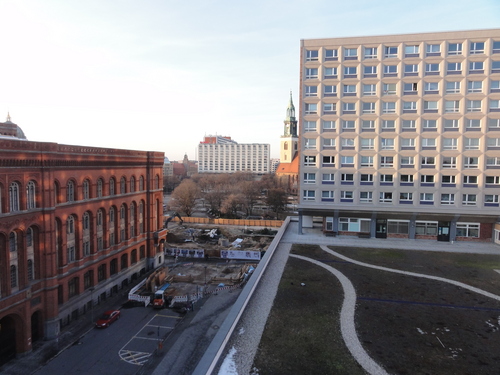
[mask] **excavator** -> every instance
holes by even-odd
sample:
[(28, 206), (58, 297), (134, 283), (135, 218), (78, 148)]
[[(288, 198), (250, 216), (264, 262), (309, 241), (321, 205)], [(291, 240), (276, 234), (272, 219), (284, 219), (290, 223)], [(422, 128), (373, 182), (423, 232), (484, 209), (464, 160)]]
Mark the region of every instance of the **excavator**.
[(167, 214), (167, 218), (164, 223), (164, 228), (168, 228), (168, 226), (169, 222), (175, 218), (175, 217), (179, 218), (180, 222), (180, 226), (181, 225), (183, 224), (183, 220), (179, 213), (175, 211)]

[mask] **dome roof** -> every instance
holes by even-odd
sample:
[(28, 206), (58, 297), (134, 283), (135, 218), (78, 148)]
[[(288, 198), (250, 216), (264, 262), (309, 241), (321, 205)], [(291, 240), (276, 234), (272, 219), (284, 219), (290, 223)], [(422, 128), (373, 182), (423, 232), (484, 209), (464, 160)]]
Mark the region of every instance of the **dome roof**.
[(9, 112), (8, 114), (5, 122), (0, 122), (0, 136), (11, 137), (17, 138), (20, 139), (27, 139), (22, 129), (16, 124), (11, 121), (11, 118)]

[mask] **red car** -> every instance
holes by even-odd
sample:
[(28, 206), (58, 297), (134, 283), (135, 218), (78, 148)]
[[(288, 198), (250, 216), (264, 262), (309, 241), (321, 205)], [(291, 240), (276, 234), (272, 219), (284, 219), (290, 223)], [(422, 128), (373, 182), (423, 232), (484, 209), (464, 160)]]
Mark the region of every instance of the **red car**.
[(116, 320), (120, 319), (120, 311), (118, 310), (109, 310), (111, 311), (106, 311), (97, 321), (95, 325), (98, 328), (105, 328), (107, 327)]

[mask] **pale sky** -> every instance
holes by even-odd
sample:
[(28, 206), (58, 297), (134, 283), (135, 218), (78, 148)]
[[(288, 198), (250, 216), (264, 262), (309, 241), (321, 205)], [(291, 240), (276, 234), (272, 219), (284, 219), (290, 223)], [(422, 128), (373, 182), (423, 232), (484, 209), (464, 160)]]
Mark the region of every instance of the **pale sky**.
[(343, 0), (190, 0), (0, 0), (0, 121), (4, 121), (9, 111), (13, 121), (22, 128), (29, 140), (67, 144), (165, 152), (169, 160), (181, 160), (186, 153), (190, 159), (196, 159), (196, 147), (206, 134), (230, 136), (239, 143), (270, 143), (273, 157), (279, 157), (279, 146), (290, 90), (292, 91), (298, 115), (299, 51), (300, 39), (500, 28), (500, 0), (494, 0)]

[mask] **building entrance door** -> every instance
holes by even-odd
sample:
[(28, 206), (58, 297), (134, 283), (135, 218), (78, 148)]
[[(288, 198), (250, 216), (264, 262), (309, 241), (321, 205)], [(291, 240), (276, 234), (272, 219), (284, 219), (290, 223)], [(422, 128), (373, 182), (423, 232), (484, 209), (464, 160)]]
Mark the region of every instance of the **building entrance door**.
[(376, 238), (387, 238), (387, 220), (385, 219), (377, 219), (376, 222)]
[(438, 233), (437, 240), (440, 241), (449, 242), (450, 238), (449, 232), (450, 234), (450, 222), (438, 222)]

